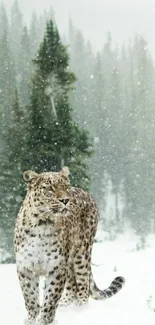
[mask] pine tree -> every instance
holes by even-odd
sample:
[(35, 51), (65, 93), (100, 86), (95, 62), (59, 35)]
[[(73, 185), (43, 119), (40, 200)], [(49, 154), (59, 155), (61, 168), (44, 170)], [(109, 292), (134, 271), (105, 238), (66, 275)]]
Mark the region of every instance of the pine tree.
[(29, 31), (30, 39), (31, 58), (34, 58), (37, 52), (38, 47), (39, 43), (38, 26), (39, 25), (38, 18), (35, 12), (32, 13), (32, 17), (31, 19)]
[(15, 85), (16, 80), (15, 79), (15, 71), (13, 62), (12, 58), (12, 54), (9, 46), (9, 42), (7, 33), (6, 30), (1, 41), (0, 42), (0, 49), (1, 47), (0, 56), (0, 92), (1, 96), (0, 97), (0, 110), (1, 114), (0, 129), (3, 135), (5, 135), (5, 131), (6, 127), (10, 122), (11, 114), (11, 108)]
[[(132, 58), (133, 66), (130, 81), (132, 88), (132, 101), (130, 117), (128, 124), (128, 129), (130, 140), (128, 143), (128, 163), (126, 166), (126, 177), (125, 177), (127, 201), (129, 202), (128, 207), (129, 209), (128, 214), (130, 214), (132, 223), (137, 232), (146, 235), (151, 229), (152, 220), (154, 219), (153, 214), (154, 207), (153, 203), (154, 199), (153, 199), (155, 191), (154, 180), (155, 175), (154, 174), (154, 129), (155, 119), (154, 108), (155, 100), (153, 92), (155, 73), (154, 67), (148, 51), (146, 41), (141, 37), (137, 36), (134, 41), (132, 52)], [(136, 73), (132, 74), (134, 70)]]
[(6, 32), (8, 36), (9, 39), (10, 35), (10, 28), (7, 14), (6, 9), (3, 3), (1, 3), (0, 6), (0, 38), (1, 40)]
[(57, 28), (50, 20), (47, 24), (46, 33), (35, 60), (36, 70), (32, 82), (32, 88), (31, 92), (30, 103), (27, 108), (28, 114), (28, 123), (26, 139), (26, 154), (22, 166), (24, 168), (31, 168), (39, 171), (52, 170), (59, 170), (64, 164), (70, 166), (73, 184), (84, 187), (88, 187), (89, 181), (87, 167), (85, 160), (91, 153), (90, 142), (86, 131), (80, 129), (72, 119), (72, 111), (68, 98), (70, 90), (72, 89), (75, 78), (74, 74), (70, 71), (69, 64), (69, 57), (67, 53), (66, 48), (61, 42)]
[(18, 88), (20, 92), (20, 96), (22, 101), (22, 105), (24, 105), (28, 104), (29, 98), (29, 97), (30, 77), (32, 72), (32, 63), (31, 50), (31, 46), (30, 39), (27, 27), (25, 25), (21, 36), (20, 45), (20, 50), (21, 54), (19, 59), (20, 71), (20, 79), (18, 83)]
[(21, 47), (20, 45), (21, 37), (23, 30), (23, 16), (21, 10), (20, 11), (18, 0), (14, 0), (14, 1), (11, 7), (11, 47), (13, 54), (15, 67), (17, 75), (17, 80), (21, 80), (20, 68), (21, 68), (19, 59), (21, 55)]
[[(11, 7), (11, 27), (12, 39), (14, 43), (19, 45), (20, 41), (21, 33), (23, 29), (23, 15), (19, 7), (19, 5), (18, 0), (14, 0), (14, 1)], [(17, 48), (16, 50), (18, 50)]]
[(91, 129), (94, 141), (94, 147), (95, 151), (93, 156), (91, 160), (91, 168), (93, 176), (92, 179), (92, 190), (98, 203), (99, 204), (104, 201), (103, 191), (104, 191), (103, 187), (103, 183), (104, 173), (106, 170), (106, 159), (105, 155), (106, 137), (106, 121), (105, 98), (104, 76), (103, 75), (101, 57), (99, 53), (97, 53), (96, 60), (93, 66), (92, 72), (91, 87), (89, 91), (91, 96), (90, 101), (89, 110), (90, 108), (90, 114), (89, 112), (90, 117), (88, 120), (88, 124)]
[(13, 104), (11, 106), (11, 120), (7, 127), (5, 125), (5, 141), (3, 144), (2, 153), (0, 162), (1, 172), (1, 186), (0, 197), (1, 201), (0, 212), (0, 222), (2, 234), (2, 242), (5, 246), (5, 250), (13, 256), (13, 245), (12, 241), (13, 235), (14, 221), (21, 202), (24, 191), (22, 182), (20, 161), (21, 161), (23, 143), (24, 127), (24, 122), (22, 109), (20, 107), (19, 99), (18, 94), (16, 89), (13, 100)]
[(1, 116), (0, 123), (0, 164), (1, 176), (0, 203), (1, 201), (0, 208), (1, 242), (1, 247), (5, 246), (6, 250), (10, 250), (12, 245), (10, 233), (11, 233), (10, 228), (11, 229), (12, 220), (10, 221), (9, 209), (10, 205), (10, 198), (11, 200), (9, 185), (9, 178), (11, 173), (9, 167), (8, 151), (7, 138), (7, 130), (11, 123), (12, 113), (12, 103), (14, 92), (16, 80), (15, 79), (15, 73), (14, 64), (10, 47), (10, 43), (9, 26), (4, 6), (2, 4), (1, 9), (1, 18), (0, 23), (2, 24), (0, 32), (1, 36), (0, 43), (0, 102), (0, 112)]
[(90, 108), (91, 102), (90, 86), (92, 81), (93, 76), (91, 71), (92, 67), (93, 55), (90, 48), (90, 45), (86, 45), (83, 35), (80, 30), (76, 29), (71, 20), (69, 22), (69, 40), (70, 44), (71, 62), (71, 66), (77, 77), (76, 86), (72, 94), (71, 100), (73, 107), (73, 112), (76, 119), (83, 128), (89, 129), (90, 121), (92, 122), (91, 116), (91, 112)]

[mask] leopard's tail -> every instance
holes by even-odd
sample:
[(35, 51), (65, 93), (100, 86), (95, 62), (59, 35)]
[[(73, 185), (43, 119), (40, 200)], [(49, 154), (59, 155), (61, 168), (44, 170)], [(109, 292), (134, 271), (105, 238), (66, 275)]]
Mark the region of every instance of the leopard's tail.
[(121, 290), (125, 282), (125, 281), (124, 277), (119, 276), (114, 279), (111, 283), (109, 287), (103, 290), (100, 290), (97, 286), (93, 278), (93, 276), (91, 276), (90, 289), (90, 296), (94, 299), (99, 300), (103, 300), (111, 297), (117, 293)]

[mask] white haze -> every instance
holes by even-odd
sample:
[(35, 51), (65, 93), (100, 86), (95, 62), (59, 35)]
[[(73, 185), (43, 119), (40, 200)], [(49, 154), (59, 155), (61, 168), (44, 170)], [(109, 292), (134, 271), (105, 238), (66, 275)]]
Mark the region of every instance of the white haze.
[[(55, 12), (57, 23), (62, 33), (67, 33), (69, 15), (72, 18), (76, 27), (82, 30), (86, 38), (92, 42), (94, 49), (101, 48), (105, 39), (107, 31), (110, 30), (112, 34), (115, 43), (121, 43), (126, 40), (135, 33), (141, 34), (145, 37), (149, 44), (149, 48), (155, 58), (155, 43), (154, 39), (155, 23), (155, 0), (80, 0), (19, 0), (20, 7), (24, 14), (24, 18), (29, 19), (32, 12), (34, 10), (40, 13), (45, 9), (53, 7)], [(9, 8), (13, 0), (5, 0), (4, 3)]]

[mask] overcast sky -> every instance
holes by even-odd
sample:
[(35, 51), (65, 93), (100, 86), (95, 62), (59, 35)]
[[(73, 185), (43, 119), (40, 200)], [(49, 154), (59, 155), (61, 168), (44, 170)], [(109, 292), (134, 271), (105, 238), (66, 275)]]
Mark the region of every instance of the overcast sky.
[[(149, 43), (150, 48), (155, 59), (155, 0), (18, 0), (25, 17), (28, 19), (34, 9), (40, 13), (44, 9), (53, 6), (56, 16), (57, 23), (62, 32), (66, 32), (68, 25), (68, 19), (70, 15), (77, 27), (82, 30), (86, 38), (89, 38), (95, 48), (101, 48), (108, 30), (110, 30), (115, 41), (120, 42), (132, 36), (134, 32), (142, 34)], [(4, 4), (8, 7), (10, 6), (13, 0), (3, 0)]]

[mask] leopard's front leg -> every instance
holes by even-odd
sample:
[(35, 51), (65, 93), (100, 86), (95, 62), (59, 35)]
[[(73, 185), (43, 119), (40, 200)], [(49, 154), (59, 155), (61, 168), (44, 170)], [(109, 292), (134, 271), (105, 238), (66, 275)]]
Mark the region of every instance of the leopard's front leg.
[(76, 298), (76, 280), (75, 275), (73, 262), (71, 260), (68, 264), (67, 276), (66, 280), (65, 287), (63, 294), (59, 303), (59, 306), (67, 306), (74, 302)]
[(25, 322), (26, 325), (35, 325), (36, 318), (38, 315), (40, 310), (39, 299), (39, 277), (37, 277), (34, 273), (27, 269), (22, 270), (22, 271), (17, 268), (17, 272), (19, 281), (22, 291), (25, 303), (25, 306), (27, 310), (28, 314), (27, 318)]
[(55, 266), (45, 279), (44, 294), (43, 303), (41, 309), (41, 313), (37, 324), (40, 325), (50, 325), (54, 321), (56, 310), (58, 306), (58, 304), (64, 289), (66, 278), (66, 266), (64, 265), (58, 265), (60, 266)]
[(83, 245), (78, 249), (77, 250), (73, 260), (74, 262), (74, 268), (76, 283), (76, 303), (80, 305), (88, 302), (89, 297), (90, 293), (90, 286), (91, 266), (91, 258), (92, 244), (88, 245), (86, 241), (83, 241)]

